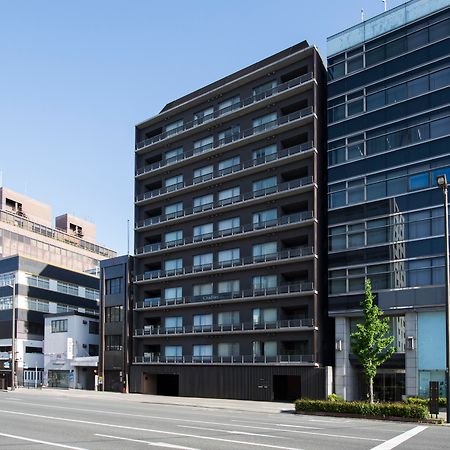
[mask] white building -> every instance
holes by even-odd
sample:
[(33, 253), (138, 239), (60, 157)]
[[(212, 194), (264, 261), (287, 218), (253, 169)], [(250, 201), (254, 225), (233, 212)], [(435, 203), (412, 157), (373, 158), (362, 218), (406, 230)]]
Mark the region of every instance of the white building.
[(63, 313), (45, 316), (44, 337), (44, 385), (51, 387), (58, 387), (82, 389), (94, 389), (95, 372), (98, 365), (99, 341), (99, 322), (97, 316), (76, 312)]

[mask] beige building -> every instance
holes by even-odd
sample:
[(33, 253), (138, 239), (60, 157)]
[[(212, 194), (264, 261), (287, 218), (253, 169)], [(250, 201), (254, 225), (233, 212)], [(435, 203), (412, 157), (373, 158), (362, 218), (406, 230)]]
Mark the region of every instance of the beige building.
[(116, 256), (115, 252), (96, 243), (96, 225), (68, 214), (64, 214), (55, 218), (54, 227), (51, 207), (32, 198), (15, 192), (1, 186), (0, 191), (0, 258), (18, 254), (36, 259), (77, 271), (94, 271), (99, 265), (99, 261)]

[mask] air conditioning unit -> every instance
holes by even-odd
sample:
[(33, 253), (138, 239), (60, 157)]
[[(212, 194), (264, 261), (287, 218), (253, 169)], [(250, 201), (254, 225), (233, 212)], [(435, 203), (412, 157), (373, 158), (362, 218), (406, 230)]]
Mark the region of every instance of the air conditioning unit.
[(84, 348), (87, 348), (87, 344), (82, 344), (83, 349)]
[(152, 352), (144, 352), (143, 355), (144, 358), (148, 358), (153, 359), (155, 354)]

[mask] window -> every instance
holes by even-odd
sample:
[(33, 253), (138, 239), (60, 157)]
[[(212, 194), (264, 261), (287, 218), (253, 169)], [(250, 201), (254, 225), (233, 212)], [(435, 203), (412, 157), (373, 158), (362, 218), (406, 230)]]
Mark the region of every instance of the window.
[(240, 96), (238, 95), (227, 100), (220, 102), (218, 106), (218, 110), (219, 115), (221, 115), (234, 110), (240, 107)]
[(99, 356), (99, 345), (93, 344), (89, 344), (88, 348), (88, 352), (89, 356)]
[(173, 177), (172, 177), (165, 180), (165, 187), (166, 187), (168, 191), (176, 189), (183, 186), (183, 175), (178, 175)]
[(49, 302), (44, 300), (30, 298), (29, 297), (25, 299), (26, 309), (31, 310), (43, 312), (49, 312)]
[(273, 288), (277, 287), (277, 276), (275, 275), (266, 275), (262, 276), (254, 276), (252, 279), (252, 284), (254, 289), (262, 289)]
[(123, 320), (123, 308), (122, 304), (117, 306), (105, 307), (105, 322), (107, 323), (122, 322)]
[(409, 176), (409, 190), (411, 191), (415, 190), (424, 189), (428, 187), (429, 185), (429, 174), (427, 173), (422, 173), (418, 174)]
[(164, 350), (165, 354), (166, 359), (177, 359), (182, 357), (182, 346), (180, 346), (166, 345)]
[(165, 214), (168, 219), (178, 217), (182, 215), (183, 209), (183, 204), (182, 202), (178, 202), (176, 203), (170, 204), (165, 207)]
[(197, 197), (196, 196), (193, 200), (194, 212), (196, 212), (208, 209), (212, 207), (213, 203), (213, 194), (209, 194), (203, 196)]
[(263, 132), (263, 131), (271, 129), (277, 125), (277, 113), (275, 112), (261, 117), (259, 117), (253, 120), (253, 126), (254, 132)]
[(53, 333), (66, 332), (68, 331), (68, 319), (60, 319), (56, 320), (52, 320), (51, 323), (51, 332)]
[(234, 265), (232, 264), (240, 261), (240, 250), (239, 248), (235, 248), (233, 249), (219, 251), (218, 256), (218, 262), (220, 263), (221, 267)]
[(201, 225), (193, 227), (193, 231), (194, 237), (194, 241), (199, 241), (212, 238), (213, 234), (213, 226), (212, 222), (211, 223)]
[(169, 232), (165, 234), (164, 240), (166, 244), (170, 244), (168, 246), (171, 244), (174, 245), (183, 241), (183, 230), (177, 230), (175, 231)]
[(99, 323), (95, 321), (89, 321), (89, 334), (99, 335)]
[(220, 162), (219, 163), (218, 168), (222, 176), (223, 175), (229, 173), (231, 173), (236, 170), (239, 170), (240, 166), (240, 156), (236, 156)]
[(229, 312), (222, 312), (218, 313), (218, 320), (217, 318), (218, 325), (239, 325), (240, 321), (240, 316), (239, 311), (233, 311)]
[(182, 287), (172, 287), (170, 288), (165, 288), (164, 293), (164, 298), (167, 300), (171, 300), (178, 299), (182, 298)]
[(164, 268), (166, 272), (177, 273), (181, 272), (183, 268), (183, 260), (182, 258), (178, 258), (176, 259), (166, 260), (164, 264)]
[(253, 245), (253, 251), (252, 255), (253, 255), (255, 261), (262, 260), (264, 260), (265, 257), (269, 255), (273, 255), (277, 253), (277, 243), (275, 240), (274, 242), (270, 242), (266, 243)]
[(277, 222), (278, 215), (277, 213), (277, 209), (269, 209), (271, 210), (267, 210), (259, 212), (253, 214), (253, 224), (265, 226), (271, 223), (273, 224)]
[(36, 275), (31, 274), (27, 274), (27, 282), (29, 286), (33, 286), (38, 287), (44, 289), (49, 289), (49, 279), (47, 278)]
[(220, 235), (224, 236), (225, 235), (230, 234), (234, 231), (235, 231), (239, 230), (240, 226), (240, 218), (238, 217), (233, 217), (235, 218), (225, 219), (218, 222), (218, 229), (220, 233)]
[(217, 287), (218, 294), (219, 293), (228, 293), (239, 292), (240, 290), (240, 281), (238, 280), (231, 280), (229, 281), (224, 281), (218, 282)]
[(87, 288), (85, 288), (85, 298), (95, 300), (99, 300), (99, 291), (95, 289)]
[(218, 133), (218, 137), (219, 145), (224, 145), (226, 144), (234, 141), (240, 137), (240, 127), (239, 125), (235, 125), (231, 127)]
[(431, 236), (431, 231), (430, 214), (429, 210), (425, 210), (408, 214), (409, 230), (409, 239), (414, 239)]
[(194, 345), (193, 348), (193, 356), (199, 358), (208, 358), (212, 357), (213, 353), (212, 345)]
[(211, 314), (199, 314), (193, 316), (193, 322), (194, 328), (199, 329), (206, 329), (204, 328), (210, 329), (213, 323), (213, 315)]
[(253, 311), (253, 324), (256, 325), (268, 323), (275, 323), (277, 320), (277, 309), (275, 308), (267, 308), (263, 309), (259, 308), (254, 308)]
[(40, 347), (36, 347), (26, 346), (25, 349), (25, 353), (30, 354), (30, 353), (35, 354), (41, 354), (43, 353), (43, 349)]
[(239, 343), (219, 343), (218, 346), (218, 356), (221, 357), (236, 357), (240, 355), (240, 350)]
[(208, 150), (212, 148), (213, 146), (214, 141), (214, 137), (212, 136), (208, 136), (204, 138), (194, 142), (194, 149), (193, 154), (198, 154)]
[(109, 295), (121, 294), (121, 289), (122, 279), (120, 278), (113, 278), (109, 279), (106, 279), (106, 294)]
[(63, 293), (70, 295), (78, 296), (79, 294), (78, 290), (78, 286), (74, 284), (61, 281), (57, 280), (57, 291)]
[(219, 203), (221, 206), (232, 203), (235, 200), (240, 198), (240, 187), (238, 186), (232, 188), (221, 191), (219, 191), (218, 195)]
[(1, 297), (0, 300), (0, 311), (5, 310), (12, 309), (12, 297), (10, 296), (8, 297)]
[(193, 177), (195, 178), (193, 179), (194, 183), (198, 183), (207, 180), (211, 179), (213, 176), (213, 167), (214, 166), (210, 165), (209, 166), (205, 166), (194, 170)]
[(177, 331), (181, 330), (183, 325), (183, 321), (181, 316), (173, 316), (171, 317), (165, 317), (164, 323), (167, 331)]
[(277, 149), (277, 145), (272, 145), (253, 151), (253, 160), (255, 160), (259, 163), (270, 161), (274, 159), (276, 159)]
[(214, 111), (213, 107), (208, 107), (210, 108), (205, 109), (194, 114), (194, 124), (197, 125), (202, 124), (202, 123), (212, 119), (214, 115), (213, 116)]
[(277, 343), (274, 341), (265, 341), (267, 342), (259, 341), (254, 341), (253, 344), (253, 355), (256, 356), (276, 356), (277, 354)]
[(123, 347), (122, 344), (122, 336), (120, 335), (106, 335), (105, 338), (105, 350), (108, 351), (121, 351)]
[(356, 180), (348, 181), (348, 204), (352, 204), (362, 202), (364, 201), (364, 193), (365, 189), (364, 182), (364, 178), (361, 178)]
[(183, 129), (183, 120), (181, 119), (166, 125), (164, 128), (164, 130), (167, 136), (169, 136), (173, 135), (177, 133)]
[(255, 100), (260, 100), (264, 98), (273, 94), (273, 90), (277, 85), (277, 81), (275, 80), (271, 80), (273, 81), (270, 81), (255, 87), (252, 90), (252, 94), (254, 98), (255, 96)]
[(205, 296), (213, 294), (213, 283), (205, 283), (207, 284), (194, 285), (193, 288), (193, 296)]
[(258, 194), (256, 195), (263, 195), (277, 191), (276, 190), (277, 182), (277, 178), (276, 176), (253, 182), (253, 192)]
[(166, 152), (165, 153), (165, 159), (167, 164), (173, 163), (180, 160), (184, 158), (184, 151), (183, 147), (178, 147), (180, 148), (173, 149)]
[(212, 268), (213, 260), (213, 253), (208, 253), (204, 254), (196, 255), (193, 258), (193, 266), (196, 268), (206, 269), (207, 268)]

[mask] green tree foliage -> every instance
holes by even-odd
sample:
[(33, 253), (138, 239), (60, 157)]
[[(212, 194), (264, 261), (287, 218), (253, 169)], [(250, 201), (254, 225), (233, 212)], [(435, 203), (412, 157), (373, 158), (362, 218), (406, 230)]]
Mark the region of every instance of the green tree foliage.
[(357, 357), (362, 366), (368, 382), (370, 403), (373, 404), (373, 383), (378, 367), (391, 357), (396, 350), (392, 345), (394, 337), (389, 335), (389, 321), (374, 303), (374, 296), (372, 292), (371, 282), (368, 278), (365, 283), (365, 297), (361, 304), (363, 308), (363, 319), (362, 323), (357, 324), (357, 330), (351, 334), (351, 341), (352, 351)]

